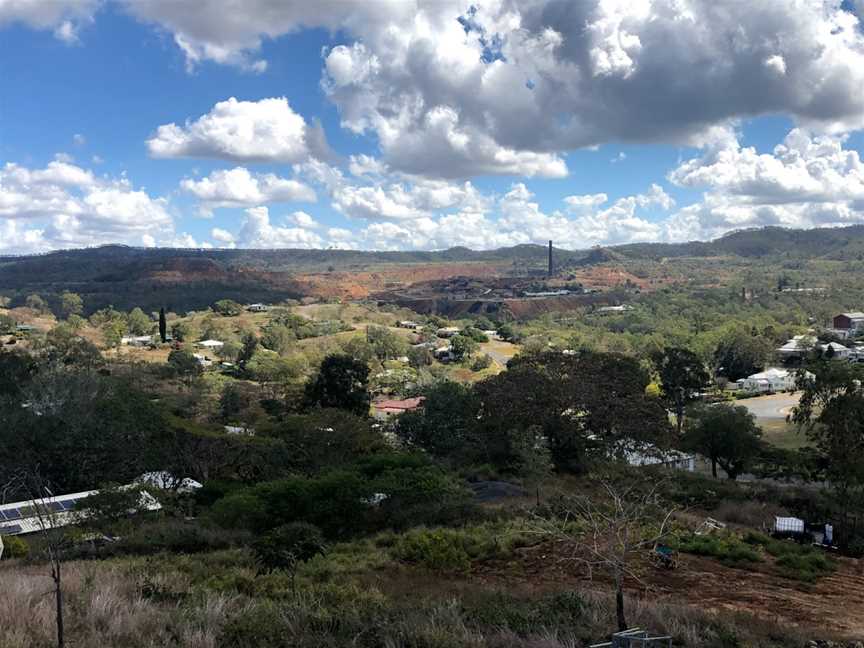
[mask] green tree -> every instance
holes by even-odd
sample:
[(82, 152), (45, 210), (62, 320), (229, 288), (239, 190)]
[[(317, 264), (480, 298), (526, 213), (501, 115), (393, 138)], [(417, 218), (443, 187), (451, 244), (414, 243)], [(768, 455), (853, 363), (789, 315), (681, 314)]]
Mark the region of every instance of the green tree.
[(41, 314), (48, 311), (48, 306), (44, 299), (39, 294), (30, 294), (25, 300), (25, 306)]
[(127, 326), (124, 320), (119, 318), (108, 320), (102, 325), (101, 329), (104, 345), (109, 349), (119, 348), (122, 338), (127, 333)]
[(335, 354), (326, 357), (322, 362), (318, 375), (307, 383), (305, 401), (307, 406), (328, 407), (344, 409), (360, 416), (368, 415), (371, 399), (368, 389), (369, 367), (347, 355)]
[(223, 299), (215, 302), (212, 306), (213, 311), (224, 316), (235, 316), (240, 315), (243, 311), (242, 305), (230, 299)]
[(432, 365), (434, 361), (434, 357), (431, 350), (428, 347), (420, 346), (421, 347), (413, 346), (407, 350), (407, 356), (409, 359), (409, 365), (416, 369)]
[(451, 351), (456, 361), (461, 361), (468, 358), (479, 348), (479, 344), (469, 336), (460, 334), (452, 337), (450, 341)]
[(202, 372), (202, 367), (198, 360), (188, 351), (180, 349), (174, 349), (168, 354), (167, 363), (177, 375), (184, 377), (190, 377), (198, 375)]
[(745, 407), (722, 403), (693, 408), (686, 424), (682, 442), (683, 448), (705, 455), (711, 462), (713, 475), (716, 479), (718, 463), (723, 469), (730, 480), (734, 480), (752, 465), (762, 449), (761, 430), (756, 424), (754, 415)]
[(141, 308), (135, 307), (127, 316), (128, 327), (130, 334), (141, 336), (150, 333), (152, 329), (152, 320), (145, 314)]
[(60, 308), (62, 317), (67, 319), (72, 315), (81, 315), (83, 312), (83, 299), (76, 293), (64, 291), (61, 296), (61, 301)]
[(458, 463), (471, 462), (470, 445), (476, 425), (481, 403), (471, 388), (460, 383), (449, 381), (442, 381), (425, 390), (423, 408), (403, 414), (396, 420), (395, 433), (406, 443), (412, 446), (421, 448), (435, 457), (452, 459)]
[(259, 562), (266, 570), (270, 571), (279, 569), (288, 572), (290, 576), (292, 590), (295, 589), (295, 578), (297, 567), (300, 563), (305, 562), (317, 555), (323, 555), (326, 551), (326, 546), (322, 533), (317, 526), (303, 522), (295, 522), (277, 527), (255, 542), (252, 548)]
[(676, 415), (677, 432), (680, 437), (683, 425), (686, 405), (702, 390), (709, 384), (710, 378), (704, 365), (697, 355), (688, 349), (673, 347), (665, 347), (662, 352), (655, 354), (654, 363), (661, 380), (661, 396)]
[(159, 309), (159, 329), (160, 341), (164, 344), (167, 340), (167, 322), (164, 307)]
[(820, 455), (826, 476), (832, 487), (838, 507), (844, 514), (856, 506), (864, 510), (864, 427), (864, 367), (854, 364), (836, 362), (826, 359), (811, 363), (799, 372), (799, 384), (803, 390), (798, 404), (792, 411), (791, 420), (804, 429)]
[(273, 322), (263, 329), (260, 341), (262, 346), (281, 355), (286, 354), (291, 348), (296, 340), (296, 336), (292, 329), (286, 326)]
[(15, 319), (8, 315), (0, 313), (0, 334), (6, 334), (13, 333), (16, 328), (16, 323)]
[(191, 327), (187, 322), (177, 321), (171, 325), (171, 333), (173, 340), (180, 342), (184, 342), (190, 339), (192, 335), (192, 331)]
[(734, 331), (721, 339), (714, 353), (714, 360), (718, 373), (732, 380), (737, 380), (763, 370), (767, 359), (771, 352), (771, 344), (765, 339), (743, 331)]
[(393, 359), (402, 355), (406, 352), (406, 344), (400, 337), (385, 327), (374, 325), (369, 325), (366, 330), (366, 339), (378, 359), (381, 360)]
[(243, 370), (245, 370), (247, 365), (252, 359), (258, 349), (259, 343), (258, 338), (251, 332), (247, 332), (242, 339), (242, 345), (237, 357), (237, 365)]

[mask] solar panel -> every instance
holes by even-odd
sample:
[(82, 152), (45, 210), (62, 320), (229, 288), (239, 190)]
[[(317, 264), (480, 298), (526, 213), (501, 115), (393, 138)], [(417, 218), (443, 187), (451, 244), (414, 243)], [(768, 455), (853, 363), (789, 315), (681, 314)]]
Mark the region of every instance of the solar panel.
[(52, 512), (60, 512), (64, 510), (64, 508), (61, 502), (54, 501), (47, 504)]
[(18, 508), (12, 508), (0, 511), (0, 521), (4, 520), (11, 521), (20, 519), (22, 516)]
[(17, 534), (22, 532), (22, 526), (15, 524), (17, 525), (12, 525), (0, 527), (0, 534), (5, 535), (12, 535)]

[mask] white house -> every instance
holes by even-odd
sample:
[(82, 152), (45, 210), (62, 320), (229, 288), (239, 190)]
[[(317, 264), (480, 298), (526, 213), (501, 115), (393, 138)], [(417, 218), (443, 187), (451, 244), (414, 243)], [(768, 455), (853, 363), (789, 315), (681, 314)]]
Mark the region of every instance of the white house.
[(596, 312), (601, 314), (614, 313), (618, 313), (627, 312), (634, 309), (633, 307), (628, 305), (620, 305), (618, 306), (607, 306), (598, 308)]
[(208, 367), (212, 365), (213, 361), (205, 355), (203, 354), (194, 353), (193, 356), (198, 362), (201, 367)]
[[(762, 372), (757, 373), (737, 381), (738, 388), (745, 392), (762, 393), (784, 391), (794, 391), (797, 387), (797, 377), (796, 372), (785, 369), (777, 368), (769, 368)], [(812, 374), (807, 373), (806, 377), (811, 378)]]
[(207, 349), (216, 349), (220, 348), (224, 346), (224, 342), (212, 339), (197, 342), (197, 346)]
[(460, 329), (457, 327), (443, 327), (436, 330), (436, 335), (441, 338), (447, 338), (452, 337), (460, 333)]
[(250, 312), (266, 312), (269, 310), (269, 306), (261, 303), (255, 303), (247, 306), (246, 310)]
[(152, 336), (147, 335), (145, 336), (125, 336), (121, 337), (121, 345), (136, 346), (136, 347), (147, 346), (152, 343)]
[(780, 358), (800, 358), (806, 356), (810, 351), (815, 350), (825, 353), (830, 349), (833, 358), (838, 359), (849, 359), (852, 352), (849, 348), (841, 344), (833, 342), (825, 344), (818, 341), (814, 336), (804, 335), (799, 335), (794, 337), (782, 346), (775, 350)]
[[(0, 505), (0, 535), (23, 535), (75, 524), (87, 516), (86, 499), (101, 492), (97, 490), (87, 491)], [(156, 511), (162, 508), (158, 501), (146, 491), (141, 491), (137, 510), (148, 511)], [(124, 490), (136, 487), (134, 485), (120, 487)]]
[(411, 329), (415, 329), (420, 328), (420, 324), (416, 322), (409, 320), (398, 321), (397, 326), (400, 328)]

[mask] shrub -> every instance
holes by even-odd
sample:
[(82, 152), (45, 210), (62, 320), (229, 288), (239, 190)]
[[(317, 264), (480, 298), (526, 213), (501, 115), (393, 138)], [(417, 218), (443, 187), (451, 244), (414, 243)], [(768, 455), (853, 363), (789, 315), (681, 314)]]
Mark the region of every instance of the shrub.
[(477, 357), (474, 361), (471, 366), (472, 371), (478, 372), (488, 368), (492, 365), (492, 359), (488, 354), (484, 354)]
[(265, 568), (269, 570), (282, 569), (293, 571), (299, 562), (304, 562), (319, 554), (324, 554), (326, 548), (323, 537), (319, 528), (311, 524), (302, 522), (294, 522), (276, 528), (258, 541), (253, 546), (256, 556)]
[(273, 602), (264, 602), (251, 605), (230, 619), (223, 628), (218, 645), (224, 648), (279, 648), (286, 645), (285, 640), (290, 631), (290, 624), (286, 617)]
[(462, 536), (456, 531), (445, 529), (438, 529), (432, 530), (423, 529), (410, 532), (399, 539), (393, 549), (394, 556), (407, 562), (416, 563), (433, 570), (440, 571), (466, 571), (470, 565), (470, 558), (465, 548)]
[(196, 522), (190, 522), (178, 520), (162, 520), (139, 526), (119, 541), (116, 545), (112, 545), (113, 553), (151, 554), (166, 551), (173, 553), (194, 553), (224, 549), (243, 544), (250, 539), (248, 532), (227, 532), (222, 529), (208, 527)]
[(680, 541), (678, 547), (681, 551), (692, 554), (717, 558), (726, 565), (731, 566), (741, 567), (748, 563), (761, 562), (761, 557), (757, 551), (733, 534), (723, 535), (692, 535)]
[(4, 548), (2, 554), (2, 558), (5, 559), (26, 558), (30, 552), (30, 548), (27, 542), (22, 538), (15, 536), (3, 536), (0, 540), (2, 543)]

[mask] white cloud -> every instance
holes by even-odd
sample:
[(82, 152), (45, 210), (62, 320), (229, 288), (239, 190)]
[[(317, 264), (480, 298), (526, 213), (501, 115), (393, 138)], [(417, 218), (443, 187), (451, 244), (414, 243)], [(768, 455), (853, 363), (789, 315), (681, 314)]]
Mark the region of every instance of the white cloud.
[(127, 178), (98, 178), (90, 171), (64, 161), (54, 160), (42, 169), (31, 169), (11, 162), (4, 165), (0, 171), (0, 250), (21, 253), (68, 247), (76, 247), (118, 242), (139, 245), (173, 234), (173, 222), (166, 199), (152, 197), (141, 189), (135, 189)]
[(271, 173), (265, 174), (251, 174), (244, 166), (228, 170), (218, 170), (199, 180), (187, 179), (182, 180), (180, 185), (183, 190), (193, 195), (201, 201), (202, 214), (209, 215), (214, 208), (227, 207), (244, 207), (287, 202), (315, 202), (317, 198), (314, 190), (307, 185), (296, 180), (283, 178)]
[(303, 227), (288, 227), (271, 225), (268, 207), (253, 207), (245, 210), (245, 219), (235, 239), (238, 246), (246, 248), (320, 248), (325, 244), (319, 235)]
[(776, 146), (772, 153), (758, 153), (754, 147), (742, 147), (736, 142), (682, 163), (668, 174), (670, 181), (682, 186), (707, 189), (702, 201), (682, 209), (670, 222), (669, 238), (712, 238), (734, 229), (772, 225), (799, 228), (864, 223), (864, 168), (858, 151), (844, 149), (845, 136), (815, 135), (797, 127), (789, 132), (782, 143)]
[(86, 138), (83, 134), (75, 133), (72, 138), (73, 143), (77, 146), (84, 146), (86, 143)]
[(52, 30), (55, 37), (69, 45), (78, 41), (80, 29), (92, 21), (101, 4), (101, 0), (0, 0), (0, 27), (14, 23), (21, 23), (38, 30)]
[(310, 215), (302, 211), (297, 211), (289, 216), (288, 220), (299, 227), (309, 229), (316, 229), (320, 227), (320, 224)]
[(150, 155), (157, 158), (214, 158), (240, 162), (274, 162), (291, 163), (302, 162), (312, 157), (326, 157), (328, 153), (323, 133), (319, 125), (306, 123), (303, 117), (293, 110), (285, 97), (264, 99), (257, 101), (239, 101), (233, 97), (225, 101), (217, 102), (211, 111), (194, 121), (188, 121), (182, 126), (172, 123), (159, 126), (154, 136), (146, 141)]
[(596, 193), (598, 194), (575, 195), (565, 197), (564, 201), (571, 209), (576, 210), (593, 209), (608, 201), (608, 196), (604, 193)]

